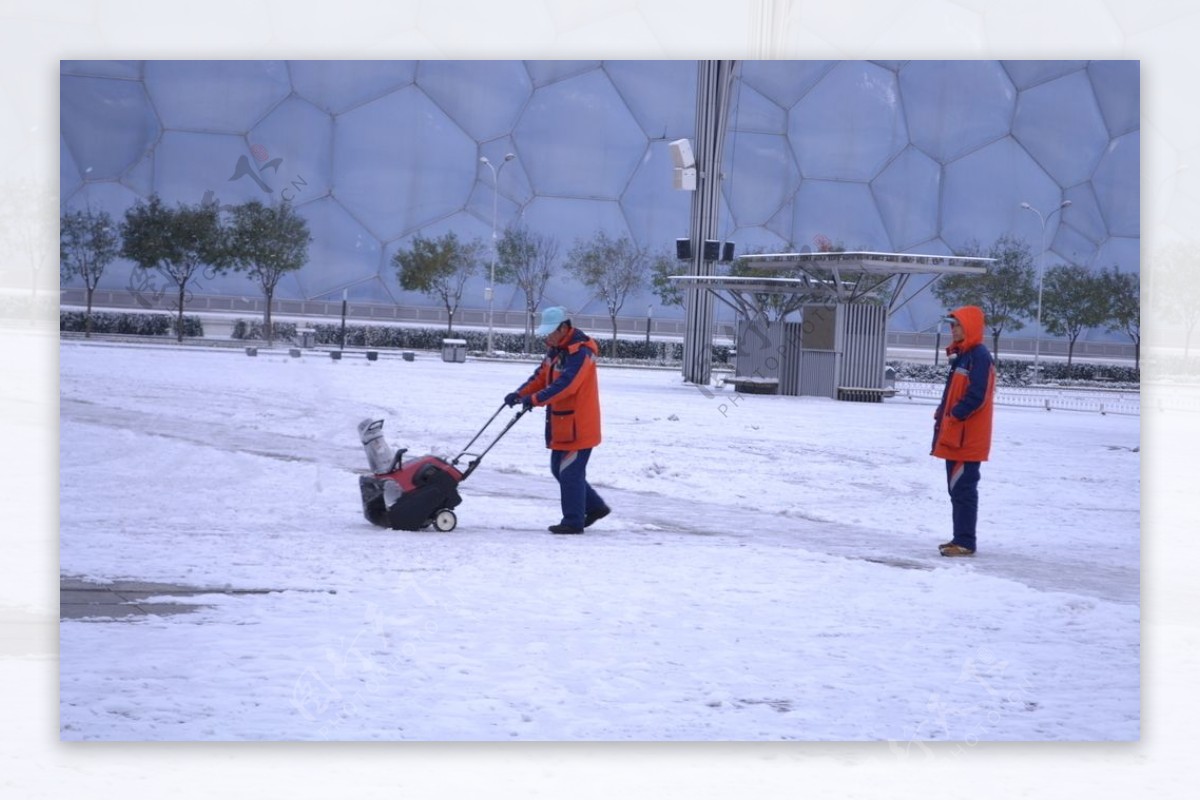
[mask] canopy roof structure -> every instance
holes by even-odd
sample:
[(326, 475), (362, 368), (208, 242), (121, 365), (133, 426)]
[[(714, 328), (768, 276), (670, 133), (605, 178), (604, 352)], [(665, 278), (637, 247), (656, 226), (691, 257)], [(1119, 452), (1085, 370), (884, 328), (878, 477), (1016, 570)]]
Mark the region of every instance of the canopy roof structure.
[[(737, 262), (743, 269), (757, 271), (759, 275), (696, 276), (692, 275), (670, 276), (680, 286), (706, 288), (741, 312), (754, 316), (763, 310), (755, 295), (790, 295), (798, 303), (853, 303), (875, 298), (888, 283), (894, 281), (887, 304), (889, 316), (943, 275), (984, 275), (993, 258), (898, 253), (864, 252), (816, 252), (809, 253), (751, 254), (738, 257)], [(906, 297), (904, 290), (913, 275), (928, 276), (928, 281)], [(788, 273), (780, 276), (762, 275), (769, 272)], [(729, 300), (717, 293), (727, 293)]]

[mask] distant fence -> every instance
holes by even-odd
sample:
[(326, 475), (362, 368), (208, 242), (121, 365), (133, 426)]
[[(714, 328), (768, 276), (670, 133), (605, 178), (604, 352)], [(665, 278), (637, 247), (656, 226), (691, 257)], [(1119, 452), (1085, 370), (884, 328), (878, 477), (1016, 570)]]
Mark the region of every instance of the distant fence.
[[(348, 301), (347, 316), (359, 320), (446, 325), (445, 308)], [(99, 308), (167, 311), (174, 299), (173, 292), (148, 292), (97, 289), (94, 294), (93, 307)], [(265, 303), (262, 297), (246, 296), (195, 295), (186, 300), (185, 312), (196, 314), (205, 312), (262, 315)], [(684, 319), (626, 315), (616, 317), (619, 334), (645, 334), (648, 326), (653, 337), (683, 340), (686, 327)], [(342, 315), (342, 300), (274, 300), (273, 314), (334, 319)], [(1078, 341), (1073, 355), (1080, 358), (1133, 360), (1134, 351), (1131, 343), (1115, 341)], [(939, 351), (948, 343), (948, 334), (939, 338), (935, 333), (888, 331), (886, 344), (888, 348)], [(606, 314), (575, 314), (574, 319), (581, 328), (600, 337), (612, 329), (612, 322)], [(524, 331), (527, 316), (522, 310), (496, 310), (493, 314), (493, 327)], [(455, 326), (483, 327), (488, 325), (487, 309), (461, 308), (455, 314)], [(1035, 338), (1007, 336), (1001, 339), (1002, 356), (1013, 353), (1033, 354)], [(1066, 358), (1068, 342), (1044, 337), (1037, 346), (1041, 355)], [(83, 306), (87, 296), (82, 288), (71, 287), (61, 290), (60, 305)], [(717, 321), (713, 328), (713, 336), (731, 343), (736, 340), (736, 322)]]
[[(1079, 388), (1057, 387), (996, 387), (995, 400), (996, 405), (1040, 408), (1050, 411), (1076, 411), (1106, 414), (1141, 415), (1141, 394), (1136, 390), (1109, 390), (1092, 387)], [(896, 398), (939, 402), (944, 387), (940, 384), (896, 381)]]

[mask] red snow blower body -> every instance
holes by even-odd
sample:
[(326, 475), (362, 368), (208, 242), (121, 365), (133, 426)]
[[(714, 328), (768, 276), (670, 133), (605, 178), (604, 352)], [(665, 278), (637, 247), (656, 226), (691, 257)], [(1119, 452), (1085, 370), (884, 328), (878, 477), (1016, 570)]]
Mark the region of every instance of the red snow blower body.
[[(478, 465), (484, 456), (524, 413), (520, 410), (481, 453), (474, 454), (467, 451), (505, 408), (502, 404), (461, 453), (450, 461), (431, 455), (422, 456), (403, 462), (403, 456), (408, 449), (400, 449), (392, 456), (382, 432), (383, 420), (364, 420), (358, 426), (361, 439), (375, 473), (358, 477), (364, 517), (374, 525), (399, 530), (417, 531), (431, 526), (446, 533), (456, 528), (457, 516), (453, 510), (463, 502), (457, 488)], [(459, 469), (459, 463), (471, 456), (464, 469)]]

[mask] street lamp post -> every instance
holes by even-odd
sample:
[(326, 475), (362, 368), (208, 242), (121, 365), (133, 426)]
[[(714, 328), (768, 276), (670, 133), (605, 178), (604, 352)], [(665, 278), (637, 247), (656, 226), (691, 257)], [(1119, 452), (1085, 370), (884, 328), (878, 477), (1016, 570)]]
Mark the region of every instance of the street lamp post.
[(348, 299), (348, 290), (344, 288), (343, 293), (341, 311), (341, 329), (339, 341), (339, 351), (344, 351), (345, 347), (346, 329), (346, 322)]
[(497, 222), (498, 200), (498, 181), (499, 173), (507, 163), (515, 158), (515, 154), (507, 152), (499, 168), (492, 164), (486, 156), (480, 157), (480, 162), (486, 165), (491, 169), (493, 176), (493, 204), (492, 227), (492, 253), (489, 284), (485, 293), (488, 304), (488, 326), (487, 349), (489, 354), (494, 353), (493, 342), (494, 295), (495, 272), (497, 253)]
[(1027, 202), (1021, 202), (1020, 207), (1036, 214), (1041, 224), (1041, 248), (1038, 261), (1038, 294), (1036, 320), (1037, 330), (1035, 340), (1034, 381), (1040, 380), (1040, 341), (1042, 334), (1041, 322), (1044, 272), (1044, 265), (1046, 246), (1046, 225), (1051, 217), (1072, 204), (1071, 200), (1064, 200), (1053, 210), (1045, 216), (1037, 209)]

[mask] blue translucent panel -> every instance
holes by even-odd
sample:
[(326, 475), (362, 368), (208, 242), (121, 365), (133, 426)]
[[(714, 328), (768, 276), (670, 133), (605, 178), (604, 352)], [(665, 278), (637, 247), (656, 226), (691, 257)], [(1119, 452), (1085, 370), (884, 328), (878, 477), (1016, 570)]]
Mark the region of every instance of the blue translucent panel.
[(881, 216), (888, 231), (891, 244), (896, 250), (904, 250), (919, 242), (929, 239), (937, 233), (938, 212), (941, 184), (941, 169), (938, 164), (915, 148), (910, 147), (901, 153), (870, 185)]
[(1064, 192), (1064, 198), (1073, 204), (1062, 211), (1063, 222), (1070, 225), (1074, 230), (1094, 243), (1102, 242), (1108, 235), (1107, 226), (1103, 218), (1092, 184), (1088, 182), (1068, 189)]
[(1068, 224), (1064, 223), (1057, 226), (1054, 237), (1050, 245), (1050, 249), (1065, 262), (1089, 267), (1093, 262), (1098, 249), (1097, 244), (1083, 235)]
[(145, 85), (165, 127), (203, 131), (244, 133), (262, 118), (270, 108), (292, 92), (286, 63), (281, 61), (147, 61), (145, 67)]
[(735, 136), (727, 137), (724, 190), (734, 219), (739, 226), (762, 225), (775, 216), (794, 193), (801, 180), (787, 138), (777, 135), (740, 132)]
[(675, 239), (689, 236), (692, 192), (673, 189), (673, 164), (667, 141), (652, 141), (621, 200), (621, 205), (634, 241), (643, 247), (653, 249), (673, 244)]
[(1110, 268), (1115, 265), (1120, 267), (1123, 272), (1140, 272), (1140, 238), (1113, 237), (1104, 242), (1099, 249), (1094, 262), (1097, 269)]
[[(612, 237), (631, 236), (619, 204), (613, 201), (538, 197), (526, 209), (522, 219), (532, 230), (548, 233), (556, 238), (559, 244), (560, 264), (565, 265), (569, 253), (578, 240), (590, 240), (598, 230), (604, 230)], [(584, 308), (591, 299), (591, 290), (581, 284), (562, 266), (548, 284), (544, 305), (561, 304), (580, 312), (591, 311)]]
[(131, 79), (136, 80), (142, 78), (142, 61), (123, 61), (117, 60), (107, 61), (63, 60), (60, 64), (60, 73), (64, 75), (74, 75)]
[(774, 100), (769, 99), (743, 81), (734, 85), (733, 103), (730, 112), (728, 138), (733, 139), (741, 131), (783, 135), (787, 134), (787, 111)]
[(801, 242), (796, 242), (792, 231), (793, 225), (793, 214), (794, 196), (786, 203), (779, 213), (766, 223), (763, 227), (779, 236), (783, 240), (793, 243), (791, 250), (798, 250), (807, 243)]
[[(1054, 244), (1059, 231), (1065, 222), (1062, 216), (1068, 209), (1057, 210), (1059, 201), (1041, 205), (1031, 204), (1036, 211), (1041, 213), (1041, 217), (1032, 209), (1023, 208), (1010, 233), (1027, 244), (1034, 259), (1045, 249), (1046, 253), (1047, 266), (1062, 261), (1054, 253)], [(992, 242), (992, 238), (978, 242), (985, 251)]]
[(82, 180), (79, 169), (69, 148), (67, 147), (65, 137), (60, 134), (60, 183), (59, 187), (60, 197), (68, 197), (82, 185)]
[(521, 217), (522, 222), (533, 230), (549, 233), (560, 242), (560, 253), (564, 257), (577, 240), (589, 240), (600, 230), (606, 231), (613, 238), (632, 235), (620, 206), (616, 201), (581, 199), (536, 197), (525, 209)]
[(294, 203), (302, 203), (328, 193), (331, 187), (333, 140), (333, 122), (331, 116), (310, 103), (293, 97), (276, 106), (249, 134), (253, 166), (260, 179), (271, 188), (275, 197)]
[(289, 66), (292, 84), (297, 94), (324, 110), (336, 114), (343, 112), (414, 82), (418, 61), (290, 61)]
[(157, 119), (140, 82), (98, 78), (63, 76), (60, 80), (60, 116), (70, 119), (87, 120), (84, 124), (62, 126), (61, 135), (71, 152), (82, 177), (86, 180), (105, 180), (119, 177), (124, 171), (137, 162), (158, 137), (160, 130)]
[(1059, 204), (1062, 199), (1061, 189), (1030, 156), (1027, 152), (1010, 137), (1005, 138), (948, 164), (944, 169), (941, 238), (957, 250), (972, 240), (985, 248), (1002, 235), (1028, 229), (1019, 227), (1036, 225), (1036, 217), (1019, 207), (1022, 202), (1028, 202), (1046, 212)]
[(476, 140), (482, 141), (509, 134), (520, 112), (532, 93), (532, 84), (522, 62), (512, 61), (422, 61), (417, 71), (417, 85), (460, 127)]
[(841, 62), (829, 61), (745, 61), (740, 64), (739, 75), (741, 80), (760, 93), (786, 109), (790, 109), (831, 70)]
[(1019, 91), (1085, 68), (1088, 62), (1084, 61), (1066, 61), (1024, 60), (1022, 61), (1006, 61), (1000, 62), (1011, 77)]
[(127, 170), (120, 181), (141, 196), (148, 196), (154, 192), (153, 180), (154, 176), (154, 160), (152, 152), (146, 152), (140, 161)]
[(1140, 130), (1115, 138), (1107, 149), (1093, 177), (1092, 182), (1099, 200), (1102, 213), (1107, 222), (1109, 235), (1116, 237), (1140, 237)]
[(1017, 95), (1016, 90), (1008, 76), (996, 61), (912, 61), (900, 73), (900, 83), (912, 143), (939, 162), (944, 163), (1008, 134)]
[(903, 60), (871, 60), (871, 63), (896, 72), (899, 72), (903, 67), (911, 62)]
[(786, 238), (763, 226), (752, 226), (737, 229), (729, 234), (728, 240), (735, 243), (735, 256), (745, 255), (753, 253), (770, 253), (789, 252), (790, 244)]
[(797, 245), (811, 244), (816, 237), (823, 235), (836, 244), (852, 250), (891, 251), (889, 237), (868, 186), (859, 183), (805, 180), (796, 194), (793, 212), (793, 231)]
[(577, 76), (588, 71), (598, 70), (603, 62), (597, 61), (528, 61), (524, 62), (535, 86), (539, 87), (568, 78)]
[(1140, 61), (1095, 61), (1090, 63), (1087, 70), (1095, 94), (1107, 124), (1110, 136), (1118, 136), (1136, 129), (1140, 126)]
[(273, 178), (272, 172), (253, 157), (244, 137), (235, 135), (179, 132), (167, 130), (155, 151), (154, 187), (157, 193), (170, 204), (181, 202), (192, 204), (199, 203), (207, 197), (223, 205), (231, 205), (253, 200), (269, 203), (276, 195), (276, 189), (270, 182)]
[(393, 239), (464, 207), (475, 181), (478, 166), (477, 145), (422, 92), (409, 86), (338, 117), (334, 149), (334, 195), (381, 240)]
[[(516, 221), (521, 211), (521, 207), (502, 192), (496, 193), (491, 184), (490, 172), (486, 183), (482, 180), (477, 182), (467, 202), (466, 209), (476, 219), (488, 227), (489, 237), (494, 218), (495, 226), (499, 236), (511, 224)], [(500, 182), (502, 186), (507, 182), (503, 173)]]
[[(363, 303), (387, 306), (399, 304), (396, 298), (397, 290), (397, 285), (394, 279), (386, 280), (380, 275), (376, 275), (364, 280), (360, 280), (345, 288), (347, 298), (350, 303)], [(330, 301), (341, 301), (342, 293), (342, 288), (336, 288), (330, 292), (314, 299)]]
[(1067, 76), (1021, 92), (1013, 124), (1013, 134), (1045, 169), (1064, 187), (1075, 185), (1089, 178), (1109, 141), (1107, 129), (1085, 73), (1077, 71)]
[(315, 297), (364, 280), (378, 273), (382, 248), (379, 241), (334, 199), (326, 197), (297, 207), (297, 211), (307, 220), (313, 240), (309, 246), (309, 261), (297, 276), (304, 297)]
[(646, 150), (647, 138), (605, 75), (600, 72), (592, 71), (536, 90), (513, 135), (524, 167), (538, 193), (568, 197), (615, 199), (620, 196)]
[[(931, 291), (933, 285), (929, 283), (930, 276), (913, 275), (904, 288), (898, 310), (889, 319), (888, 330), (905, 331), (921, 331), (934, 332), (941, 325), (944, 335), (938, 351), (944, 358), (944, 354), (941, 349), (949, 344), (948, 333), (942, 321), (948, 311)], [(940, 239), (935, 238), (917, 244), (902, 251), (909, 253), (931, 255), (955, 255), (953, 250)]]
[(695, 96), (697, 76), (697, 66), (695, 61), (605, 61), (604, 68), (628, 108), (648, 138), (671, 140), (693, 135), (695, 127)]
[[(490, 239), (495, 200), (498, 229), (516, 220), (559, 237), (564, 258), (575, 238), (588, 238), (600, 227), (656, 251), (689, 234), (691, 194), (673, 190), (666, 141), (693, 134), (695, 62), (493, 62), (496, 72), (516, 78), (478, 98), (474, 94), (495, 75), (477, 75), (471, 62), (289, 62), (286, 71), (269, 62), (62, 62), (60, 183), (63, 204), (127, 205), (158, 190), (168, 202), (199, 202), (207, 195), (226, 205), (289, 194), (314, 221), (314, 254), (330, 251), (280, 286), (285, 297), (339, 297), (343, 287), (358, 301), (400, 302), (432, 309), (437, 301), (401, 291), (386, 257), (414, 231), (451, 231)], [(1074, 205), (1049, 220), (1047, 264), (1094, 254), (1094, 263), (1137, 264), (1139, 202), (1138, 69), (1137, 62), (1008, 62), (1003, 76), (997, 62), (741, 62), (729, 120), (717, 237), (734, 242), (738, 251), (810, 247), (817, 232), (845, 245), (924, 252), (975, 241), (985, 248), (1004, 232), (1040, 243), (1038, 217), (1018, 207), (1022, 200), (1051, 211), (1066, 197)], [(551, 284), (557, 300), (602, 314), (603, 306), (564, 272)], [(892, 322), (924, 329), (943, 312), (927, 290)], [(205, 278), (192, 292), (250, 293), (254, 287), (242, 276)], [(654, 304), (656, 318), (683, 314), (644, 291), (629, 300), (626, 315)], [(482, 155), (499, 165), (509, 151), (517, 156), (500, 174), (498, 195)], [(472, 281), (463, 308), (483, 309), (482, 276)], [(130, 264), (117, 263), (105, 280), (118, 289), (129, 283)], [(522, 305), (512, 287), (497, 287), (498, 310)], [(140, 94), (134, 125), (127, 125), (120, 101)], [(1021, 87), (1021, 117), (1006, 79)], [(834, 180), (800, 180), (796, 169)], [(1004, 127), (1010, 111), (1019, 123), (1015, 134)], [(118, 146), (95, 135), (107, 126)], [(83, 175), (85, 149), (94, 169)], [(159, 130), (156, 107), (169, 130)]]
[(908, 140), (896, 77), (893, 73), (865, 62), (840, 62), (789, 113), (790, 141), (804, 178), (869, 181), (906, 145)]

